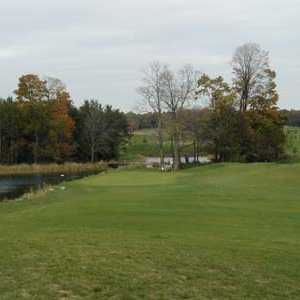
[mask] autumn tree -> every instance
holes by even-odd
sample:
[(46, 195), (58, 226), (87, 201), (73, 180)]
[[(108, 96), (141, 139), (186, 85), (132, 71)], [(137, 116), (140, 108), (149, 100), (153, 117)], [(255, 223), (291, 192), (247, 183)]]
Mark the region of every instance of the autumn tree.
[(72, 144), (73, 132), (75, 125), (75, 123), (70, 114), (71, 106), (71, 99), (66, 87), (59, 79), (51, 78), (47, 78), (47, 95), (50, 107), (51, 115), (51, 127), (49, 131), (49, 150), (52, 157), (55, 157), (55, 160), (59, 162), (64, 160), (71, 156), (74, 150), (74, 145)]
[(26, 142), (25, 146), (27, 151), (33, 152), (33, 162), (37, 163), (42, 153), (43, 149), (42, 145), (42, 141), (47, 133), (49, 125), (49, 116), (50, 112), (47, 105), (46, 100), (47, 91), (46, 86), (46, 82), (42, 80), (36, 75), (29, 74), (23, 76), (19, 78), (18, 88), (15, 92), (18, 103), (22, 108), (23, 118), (26, 119), (25, 126), (26, 138)]
[(275, 83), (276, 73), (270, 69), (268, 53), (260, 48), (258, 44), (246, 44), (236, 49), (233, 59), (233, 68), (234, 78), (232, 87), (220, 77), (211, 79), (210, 77), (204, 74), (198, 81), (197, 94), (203, 98), (208, 99), (210, 114), (209, 120), (206, 125), (205, 136), (202, 137), (210, 142), (211, 150), (214, 154), (216, 160), (221, 161), (235, 160), (244, 161), (267, 161), (278, 160), (282, 156), (284, 147), (285, 137), (283, 130), (284, 120), (277, 108), (278, 96)]
[(54, 161), (61, 162), (67, 159), (73, 151), (72, 138), (74, 123), (70, 115), (71, 98), (64, 85), (59, 79), (49, 78), (42, 80), (36, 75), (29, 74), (20, 77), (17, 90), (15, 91), (17, 104), (21, 115), (20, 119), (23, 124), (23, 131), (22, 138), (19, 143), (22, 149), (20, 159), (34, 162), (43, 161)]
[(198, 85), (196, 93), (199, 97), (208, 100), (209, 116), (202, 132), (202, 138), (206, 143), (208, 148), (214, 155), (216, 161), (223, 161), (235, 159), (239, 156), (238, 126), (238, 116), (235, 109), (235, 100), (236, 95), (228, 83), (227, 84), (221, 76), (215, 78), (211, 78), (207, 75), (203, 74), (198, 81)]
[(19, 78), (18, 86), (17, 90), (15, 90), (16, 97), (18, 101), (23, 102), (41, 102), (39, 101), (45, 100), (47, 94), (46, 81), (41, 80), (37, 75), (31, 74), (26, 74), (28, 75), (24, 75)]
[[(197, 84), (196, 95), (207, 100), (208, 100), (208, 107), (212, 110), (216, 110), (222, 101), (229, 102), (234, 105), (235, 94), (233, 90), (227, 82), (226, 83), (221, 75), (215, 78), (211, 78), (206, 74), (204, 74), (198, 79)], [(230, 101), (227, 100), (230, 99)]]
[(250, 103), (250, 109), (242, 115), (248, 124), (248, 142), (244, 148), (244, 155), (247, 161), (272, 161), (280, 159), (284, 152), (285, 137), (284, 130), (285, 118), (278, 109), (277, 104), (279, 97), (276, 89), (276, 85), (275, 81), (276, 77), (276, 73), (268, 69), (262, 85), (260, 88), (260, 93), (255, 96)]
[(232, 64), (234, 77), (233, 86), (236, 92), (239, 96), (240, 124), (241, 156), (248, 161), (266, 161), (278, 159), (283, 153), (283, 146), (285, 139), (283, 128), (284, 121), (277, 107), (277, 103), (279, 98), (276, 87), (276, 72), (270, 68), (268, 52), (262, 49), (258, 44), (250, 43), (238, 47), (233, 57)]

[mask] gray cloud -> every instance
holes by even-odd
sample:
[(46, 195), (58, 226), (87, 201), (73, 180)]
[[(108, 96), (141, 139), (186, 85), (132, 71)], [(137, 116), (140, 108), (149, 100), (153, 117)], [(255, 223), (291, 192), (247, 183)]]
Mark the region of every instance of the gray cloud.
[(189, 0), (114, 0), (107, 1), (91, 0), (43, 0), (29, 0), (23, 1), (11, 0), (1, 4), (0, 19), (1, 36), (0, 45), (0, 57), (1, 75), (0, 96), (7, 96), (14, 90), (19, 76), (25, 73), (33, 73), (58, 77), (66, 83), (76, 103), (80, 103), (84, 98), (95, 98), (123, 109), (131, 109), (138, 98), (134, 90), (139, 85), (140, 71), (147, 63), (157, 59), (176, 66), (187, 63), (191, 63), (204, 72), (214, 75), (219, 73), (224, 75), (227, 80), (231, 80), (230, 60), (235, 47), (245, 42), (254, 41), (259, 43), (270, 52), (272, 64), (278, 73), (278, 85), (281, 97), (280, 103), (281, 107), (300, 107), (297, 101), (298, 93), (300, 64), (299, 63), (300, 43), (297, 32), (299, 26), (300, 0), (294, 0), (244, 0), (213, 0), (209, 1)]

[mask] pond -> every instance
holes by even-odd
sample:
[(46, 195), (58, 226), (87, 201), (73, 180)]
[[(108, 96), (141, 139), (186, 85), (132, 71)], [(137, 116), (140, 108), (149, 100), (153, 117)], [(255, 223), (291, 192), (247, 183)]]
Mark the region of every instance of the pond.
[[(145, 161), (145, 165), (147, 166), (157, 164), (161, 163), (160, 162), (160, 158), (158, 157), (147, 157)], [(194, 157), (186, 157), (182, 156), (181, 159), (181, 163), (184, 164), (189, 163), (193, 163), (194, 161)], [(202, 164), (209, 163), (210, 161), (211, 160), (207, 157), (201, 156), (202, 157), (198, 157), (198, 162)], [(173, 164), (173, 158), (171, 157), (165, 157), (164, 162), (165, 160), (165, 164)]]
[(56, 185), (65, 181), (69, 181), (82, 178), (87, 176), (92, 175), (99, 173), (100, 172), (80, 172), (82, 173), (60, 174), (43, 174), (21, 175), (0, 175), (0, 201), (6, 200), (10, 200), (15, 199), (20, 197), (26, 193), (33, 191), (37, 191), (42, 189), (48, 185)]

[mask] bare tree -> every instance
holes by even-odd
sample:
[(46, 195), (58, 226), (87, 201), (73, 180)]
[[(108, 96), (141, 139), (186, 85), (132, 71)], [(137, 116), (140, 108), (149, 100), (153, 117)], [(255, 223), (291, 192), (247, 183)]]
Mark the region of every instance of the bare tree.
[(84, 105), (80, 108), (83, 115), (83, 133), (84, 141), (89, 149), (91, 162), (94, 163), (96, 159), (96, 153), (99, 149), (100, 146), (103, 139), (103, 135), (105, 134), (105, 130), (103, 130), (103, 110), (101, 104), (96, 100), (91, 100), (89, 101), (85, 101)]
[(193, 142), (187, 146), (193, 146), (193, 162), (195, 163), (199, 162), (199, 158), (200, 152), (203, 148), (203, 140), (206, 122), (207, 122), (210, 112), (208, 108), (197, 108), (185, 109), (180, 111), (178, 115), (181, 121), (182, 125), (183, 134), (181, 135), (189, 142)]
[(65, 92), (66, 92), (66, 85), (59, 79), (51, 77), (46, 77), (45, 80), (47, 91), (47, 96), (48, 100), (52, 100), (57, 98), (58, 96), (59, 95)]
[(144, 75), (142, 79), (142, 86), (137, 89), (138, 93), (142, 96), (143, 100), (142, 104), (143, 108), (149, 109), (157, 115), (158, 123), (158, 129), (157, 127), (158, 135), (158, 140), (160, 155), (160, 165), (163, 169), (164, 165), (164, 159), (165, 155), (164, 151), (163, 118), (163, 100), (164, 94), (163, 83), (163, 76), (165, 68), (160, 62), (156, 61), (150, 64), (144, 71)]
[(195, 94), (199, 72), (195, 71), (191, 65), (186, 65), (181, 69), (177, 72), (173, 72), (173, 71), (166, 67), (163, 73), (163, 82), (164, 94), (163, 101), (169, 112), (170, 113), (173, 150), (174, 169), (179, 169), (181, 164), (180, 155), (180, 126), (178, 120), (178, 112), (182, 109), (193, 100), (195, 99)]
[(261, 90), (264, 85), (263, 83), (267, 75), (267, 71), (269, 68), (269, 61), (268, 52), (262, 49), (258, 44), (254, 43), (247, 43), (237, 48), (233, 57), (232, 63), (234, 79), (233, 80), (234, 87), (236, 91), (240, 97), (239, 105), (240, 111), (246, 111), (252, 99), (261, 94)]

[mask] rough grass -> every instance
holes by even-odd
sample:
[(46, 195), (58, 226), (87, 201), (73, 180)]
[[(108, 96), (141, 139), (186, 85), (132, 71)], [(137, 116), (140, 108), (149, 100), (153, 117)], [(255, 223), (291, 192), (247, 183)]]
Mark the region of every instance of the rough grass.
[(115, 171), (66, 184), (66, 191), (58, 187), (54, 191), (31, 200), (0, 204), (0, 299), (300, 299), (300, 205), (299, 164), (280, 165), (272, 164), (220, 164), (185, 170), (177, 173), (163, 173), (141, 170)]

